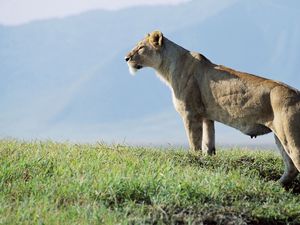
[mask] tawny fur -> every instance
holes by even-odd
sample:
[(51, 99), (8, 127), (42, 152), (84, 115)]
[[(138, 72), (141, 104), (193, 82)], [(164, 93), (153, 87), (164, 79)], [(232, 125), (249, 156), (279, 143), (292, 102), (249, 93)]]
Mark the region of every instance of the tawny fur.
[(274, 132), (276, 143), (283, 157), (285, 165), (285, 171), (280, 180), (283, 185), (287, 185), (296, 177), (300, 170), (300, 92), (282, 83), (246, 73), (241, 72), (219, 65), (214, 64), (201, 54), (189, 51), (165, 38), (161, 32), (155, 31), (145, 37), (126, 57), (129, 67), (136, 69), (144, 67), (151, 67), (155, 69), (158, 75), (171, 89), (175, 108), (182, 117), (188, 138), (191, 151), (202, 150), (210, 155), (215, 153), (215, 141), (214, 120), (235, 128), (252, 138), (267, 133)]

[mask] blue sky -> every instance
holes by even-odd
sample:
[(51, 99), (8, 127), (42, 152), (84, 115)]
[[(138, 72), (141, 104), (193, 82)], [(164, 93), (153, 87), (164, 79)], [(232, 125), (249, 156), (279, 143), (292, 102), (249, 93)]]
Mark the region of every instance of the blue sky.
[[(170, 39), (188, 49), (200, 52), (216, 63), (284, 82), (296, 88), (300, 88), (299, 68), (298, 64), (300, 53), (299, 1), (259, 0), (201, 0), (187, 1), (183, 0), (151, 1), (136, 0), (132, 1), (81, 1), (61, 0), (45, 1), (31, 0), (25, 1), (9, 0), (0, 0), (0, 76), (2, 80), (0, 102), (2, 109), (0, 113), (0, 138), (9, 137), (31, 139), (47, 139), (89, 142), (101, 141), (110, 142), (123, 142), (131, 144), (165, 144), (187, 145), (187, 140), (181, 119), (173, 108), (169, 89), (156, 77), (154, 71), (150, 69), (141, 70), (134, 78), (129, 73), (123, 56), (147, 33), (159, 28)], [(268, 145), (274, 142), (272, 135), (263, 136), (253, 140), (238, 131), (218, 123), (216, 131), (216, 144), (245, 145)]]
[(86, 11), (98, 9), (115, 10), (136, 6), (145, 5), (172, 5), (182, 3), (189, 0), (150, 0), (152, 1), (144, 0), (77, 0), (0, 0), (0, 24), (9, 25), (18, 25), (26, 23), (31, 21), (45, 19), (55, 18), (59, 18), (81, 13)]

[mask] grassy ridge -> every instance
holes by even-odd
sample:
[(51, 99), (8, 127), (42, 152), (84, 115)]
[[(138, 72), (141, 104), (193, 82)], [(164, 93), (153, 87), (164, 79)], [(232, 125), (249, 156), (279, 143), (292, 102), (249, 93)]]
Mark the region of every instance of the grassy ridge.
[(229, 223), (238, 224), (300, 224), (300, 196), (298, 192), (300, 184), (300, 177), (294, 182), (292, 191), (287, 191), (280, 187), (275, 181), (283, 172), (282, 160), (279, 156), (271, 152), (254, 152), (233, 150), (227, 151), (219, 151), (216, 157), (205, 157), (176, 150), (166, 150), (138, 148), (122, 146), (61, 144), (50, 142), (40, 142), (28, 143), (16, 141), (0, 141), (0, 224), (202, 224), (225, 224)]

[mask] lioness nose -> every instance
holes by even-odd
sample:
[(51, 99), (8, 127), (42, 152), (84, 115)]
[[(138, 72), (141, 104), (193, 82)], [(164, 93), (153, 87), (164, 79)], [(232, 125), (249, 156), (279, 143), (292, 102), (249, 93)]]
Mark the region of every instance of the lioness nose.
[(126, 56), (125, 59), (125, 61), (129, 61), (130, 58)]

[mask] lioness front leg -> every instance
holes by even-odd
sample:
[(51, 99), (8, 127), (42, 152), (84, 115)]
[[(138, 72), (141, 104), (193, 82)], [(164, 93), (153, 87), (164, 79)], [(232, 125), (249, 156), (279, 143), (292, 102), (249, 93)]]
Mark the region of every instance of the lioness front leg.
[(183, 112), (185, 113), (181, 113), (181, 115), (183, 119), (185, 129), (188, 137), (190, 149), (192, 151), (201, 151), (202, 143), (202, 116), (197, 113), (187, 112)]
[(214, 121), (204, 118), (203, 119), (203, 126), (202, 143), (202, 149), (206, 154), (211, 155), (216, 154), (215, 147), (215, 134)]

